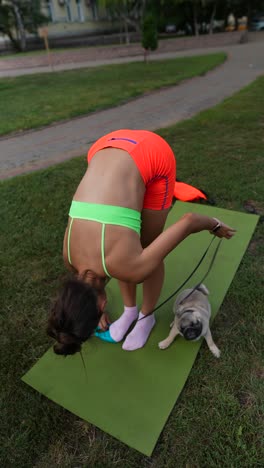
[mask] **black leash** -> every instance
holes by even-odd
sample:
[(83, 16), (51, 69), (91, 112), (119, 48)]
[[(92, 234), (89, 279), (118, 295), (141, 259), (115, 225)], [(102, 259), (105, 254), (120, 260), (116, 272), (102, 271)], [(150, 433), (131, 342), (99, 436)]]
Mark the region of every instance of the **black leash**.
[(208, 269), (206, 273), (199, 283), (197, 283), (195, 287), (190, 291), (187, 296), (185, 296), (183, 300), (179, 303), (181, 303), (184, 301), (193, 294), (194, 291), (197, 290), (204, 281), (210, 272), (214, 263), (215, 259), (219, 249), (220, 245), (222, 241), (222, 239), (220, 239), (216, 248), (213, 256)]
[[(139, 321), (151, 315), (157, 310), (165, 304), (181, 290), (194, 274), (197, 270), (201, 264), (208, 252), (210, 248), (216, 237), (214, 236), (212, 240), (210, 242), (195, 268), (183, 283), (165, 300), (154, 309), (151, 313), (146, 315), (138, 320)], [(221, 243), (223, 239), (220, 239), (216, 248), (208, 269), (206, 273), (203, 277), (202, 279), (192, 290), (184, 299), (184, 300), (192, 294), (203, 282), (210, 272), (214, 263), (217, 254)]]

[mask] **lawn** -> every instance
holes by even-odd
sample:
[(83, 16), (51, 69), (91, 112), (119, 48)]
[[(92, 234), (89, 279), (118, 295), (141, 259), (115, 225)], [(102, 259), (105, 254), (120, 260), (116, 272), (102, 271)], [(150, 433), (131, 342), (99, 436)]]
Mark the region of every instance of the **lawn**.
[[(213, 335), (222, 352), (220, 360), (214, 360), (204, 343), (186, 385), (165, 426), (151, 459), (131, 449), (88, 423), (81, 420), (45, 398), (21, 382), (20, 378), (43, 354), (52, 342), (45, 334), (45, 324), (50, 301), (65, 274), (61, 253), (63, 236), (69, 205), (75, 189), (86, 167), (85, 156), (43, 171), (2, 182), (0, 186), (2, 204), (1, 333), (1, 416), (0, 465), (6, 468), (18, 466), (22, 468), (71, 467), (171, 468), (220, 467), (259, 467), (263, 466), (263, 338), (263, 278), (264, 228), (260, 222), (213, 326)], [(159, 132), (172, 146), (177, 156), (179, 178), (206, 190), (220, 207), (244, 211), (246, 205), (264, 215), (263, 159), (264, 155), (264, 78), (260, 78), (253, 84), (211, 110), (203, 112), (194, 118)]]
[(6, 134), (10, 132), (35, 128), (66, 119), (86, 114), (120, 104), (148, 92), (167, 86), (176, 85), (185, 79), (204, 74), (221, 63), (226, 59), (226, 53), (217, 53), (208, 55), (157, 61), (127, 63), (120, 65), (112, 65), (52, 73), (22, 76), (21, 77), (0, 79), (0, 135)]

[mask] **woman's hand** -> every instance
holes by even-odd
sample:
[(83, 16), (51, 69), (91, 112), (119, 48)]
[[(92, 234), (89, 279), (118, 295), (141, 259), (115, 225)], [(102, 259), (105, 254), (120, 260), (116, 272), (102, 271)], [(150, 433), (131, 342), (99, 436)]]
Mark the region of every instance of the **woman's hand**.
[(228, 239), (232, 238), (236, 231), (235, 229), (225, 224), (221, 221), (216, 218), (210, 217), (196, 213), (188, 213), (182, 216), (182, 220), (187, 224), (188, 228), (188, 234), (192, 234), (206, 230), (210, 230), (210, 233), (220, 238), (224, 238)]
[(220, 238), (224, 238), (228, 239), (232, 238), (236, 231), (234, 228), (232, 228), (215, 218), (212, 219), (214, 219), (216, 223), (214, 228), (210, 231), (211, 233), (212, 234)]
[(101, 330), (106, 331), (111, 323), (111, 322), (107, 313), (105, 311), (101, 316), (98, 326)]

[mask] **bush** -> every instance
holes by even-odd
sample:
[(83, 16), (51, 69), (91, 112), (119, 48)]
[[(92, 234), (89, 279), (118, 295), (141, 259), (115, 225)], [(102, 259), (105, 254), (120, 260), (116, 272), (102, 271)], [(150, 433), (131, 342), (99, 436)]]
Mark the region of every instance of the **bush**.
[[(149, 14), (145, 17), (143, 21), (142, 32), (142, 45), (146, 52), (150, 50), (156, 50), (158, 46), (158, 41), (157, 24), (154, 16)], [(145, 57), (146, 59), (146, 55), (145, 53)]]

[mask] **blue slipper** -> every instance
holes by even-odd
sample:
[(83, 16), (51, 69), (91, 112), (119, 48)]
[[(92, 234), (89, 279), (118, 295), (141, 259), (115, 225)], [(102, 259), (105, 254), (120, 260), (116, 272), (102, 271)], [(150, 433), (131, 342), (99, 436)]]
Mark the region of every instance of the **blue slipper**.
[(95, 332), (94, 335), (103, 341), (111, 343), (117, 343), (111, 336), (109, 330), (103, 331), (98, 327), (97, 327)]

